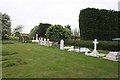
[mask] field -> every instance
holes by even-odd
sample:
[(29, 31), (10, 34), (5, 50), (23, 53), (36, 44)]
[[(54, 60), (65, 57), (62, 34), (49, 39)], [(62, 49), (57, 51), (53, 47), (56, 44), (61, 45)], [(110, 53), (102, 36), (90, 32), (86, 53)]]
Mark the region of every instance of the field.
[(2, 65), (3, 70), (2, 74), (3, 78), (117, 78), (118, 76), (118, 62), (108, 61), (110, 60), (105, 60), (101, 58), (91, 57), (86, 56), (82, 53), (69, 52), (64, 50), (65, 51), (62, 51), (57, 48), (53, 47), (49, 47), (41, 46), (35, 43), (24, 43), (13, 40), (8, 40), (10, 41), (3, 41), (2, 50), (2, 59), (3, 63)]

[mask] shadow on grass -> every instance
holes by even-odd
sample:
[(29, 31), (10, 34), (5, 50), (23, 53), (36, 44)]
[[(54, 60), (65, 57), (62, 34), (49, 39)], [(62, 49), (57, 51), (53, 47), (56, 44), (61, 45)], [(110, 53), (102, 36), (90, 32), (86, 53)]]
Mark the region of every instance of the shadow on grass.
[(12, 52), (6, 51), (2, 51), (2, 56), (6, 56), (11, 55), (18, 54), (18, 52)]
[(15, 52), (3, 51), (2, 56), (3, 56), (1, 62), (2, 60), (2, 67), (9, 67), (17, 65), (27, 64), (27, 62), (26, 62), (20, 58), (10, 58), (10, 55), (14, 55), (19, 53), (17, 52)]
[(14, 44), (13, 41), (9, 40), (4, 40), (3, 39), (2, 44)]
[[(17, 59), (3, 59), (2, 62), (2, 67), (9, 67), (17, 65), (21, 65), (26, 64), (28, 63), (24, 61), (23, 60), (19, 58)], [(4, 60), (4, 61), (3, 62), (3, 60)]]

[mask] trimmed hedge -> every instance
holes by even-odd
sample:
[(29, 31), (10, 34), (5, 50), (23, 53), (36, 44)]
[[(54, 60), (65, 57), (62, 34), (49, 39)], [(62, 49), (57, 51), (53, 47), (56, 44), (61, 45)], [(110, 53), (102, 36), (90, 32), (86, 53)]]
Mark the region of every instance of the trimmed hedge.
[[(116, 51), (120, 51), (119, 46), (120, 48), (119, 42), (117, 41), (98, 41), (99, 43), (97, 49), (99, 50), (103, 50)], [(75, 46), (82, 47), (92, 48), (93, 50), (93, 41), (89, 41), (77, 40), (65, 40), (65, 45), (71, 45)]]
[(100, 40), (105, 40), (109, 41), (113, 39), (114, 38), (119, 38), (120, 36), (120, 32), (119, 30), (120, 26), (117, 24), (120, 23), (120, 20), (117, 19), (120, 18), (119, 13), (120, 15), (120, 11), (109, 10), (103, 9), (90, 8), (86, 8), (86, 9), (81, 10), (79, 16), (79, 25), (81, 37), (82, 40), (91, 40), (95, 38), (96, 38)]

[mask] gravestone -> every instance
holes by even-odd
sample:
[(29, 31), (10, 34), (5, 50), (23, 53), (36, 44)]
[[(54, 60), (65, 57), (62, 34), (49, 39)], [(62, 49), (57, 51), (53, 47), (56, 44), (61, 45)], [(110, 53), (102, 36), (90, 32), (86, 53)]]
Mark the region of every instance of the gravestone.
[(60, 43), (60, 50), (64, 50), (64, 40), (61, 40)]
[(46, 46), (46, 38), (44, 38), (43, 45)]
[(91, 51), (87, 48), (85, 47), (81, 47), (83, 48), (80, 48), (80, 52), (89, 52)]
[(96, 40), (98, 39), (94, 39), (93, 43), (94, 45), (94, 49), (90, 54), (90, 56), (94, 56), (98, 57), (99, 53), (97, 50), (97, 44), (100, 43)]
[(120, 52), (110, 52), (106, 55), (107, 56), (103, 58), (114, 61), (120, 61)]
[(49, 39), (47, 39), (46, 44), (47, 45), (44, 45), (49, 47), (50, 46), (49, 42), (50, 43)]
[(43, 38), (41, 36), (40, 45), (43, 45)]
[(36, 34), (36, 39), (34, 41), (34, 36), (32, 42), (39, 42), (38, 35), (39, 34)]
[(38, 40), (38, 34), (36, 34), (36, 40)]
[(49, 42), (49, 46), (52, 46), (52, 43), (54, 42)]
[(40, 42), (41, 38), (40, 37), (38, 43), (39, 45), (41, 41)]
[(69, 49), (67, 50), (72, 49), (75, 47), (73, 46), (65, 46), (64, 49)]

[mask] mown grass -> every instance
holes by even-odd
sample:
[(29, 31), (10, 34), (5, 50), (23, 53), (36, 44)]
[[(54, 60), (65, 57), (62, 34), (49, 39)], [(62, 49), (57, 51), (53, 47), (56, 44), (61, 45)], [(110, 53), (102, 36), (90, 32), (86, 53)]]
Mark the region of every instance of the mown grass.
[(62, 51), (57, 48), (41, 46), (35, 43), (25, 43), (19, 42), (14, 40), (13, 42), (12, 40), (12, 44), (3, 44), (2, 48), (3, 62), (7, 62), (2, 64), (4, 64), (3, 69), (3, 78), (117, 78), (118, 76), (118, 62), (108, 61), (110, 60), (105, 60), (101, 58), (90, 57), (86, 56), (82, 53), (77, 53), (65, 51)]

